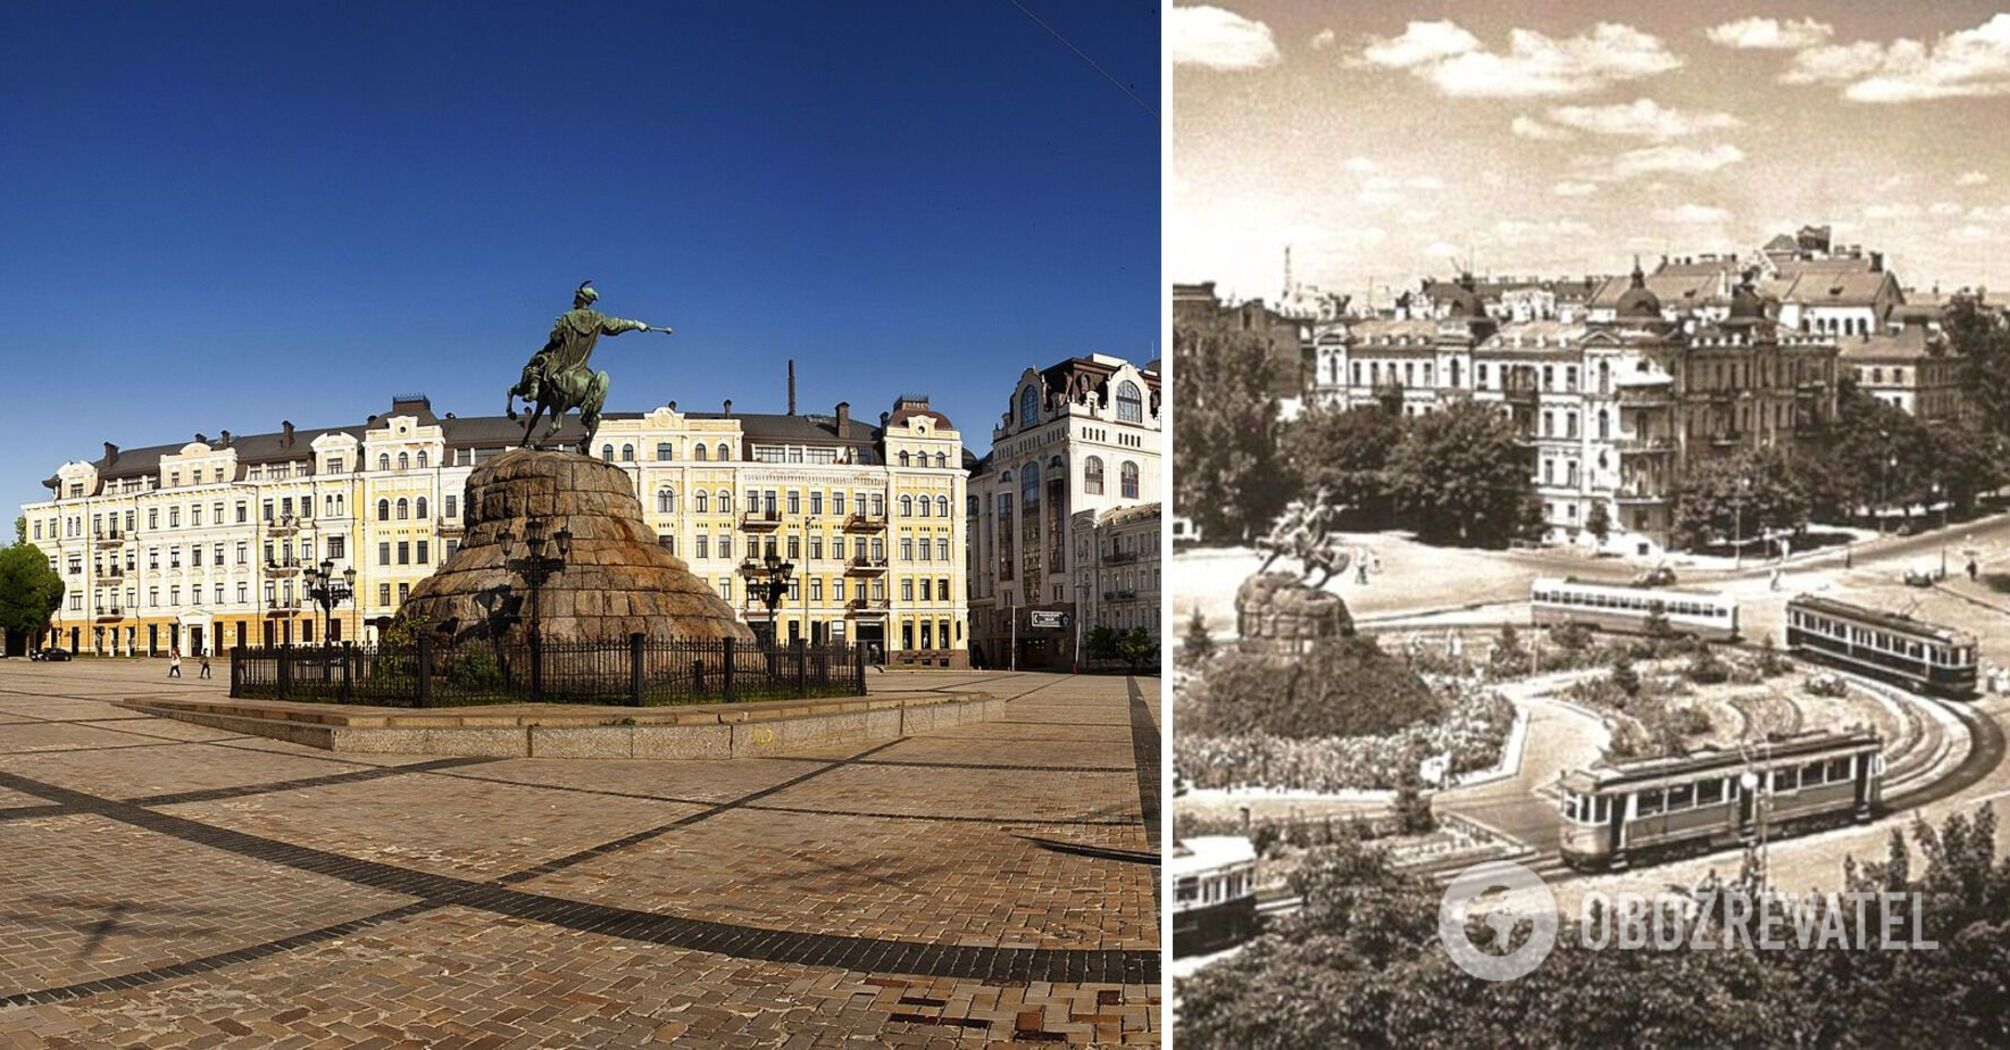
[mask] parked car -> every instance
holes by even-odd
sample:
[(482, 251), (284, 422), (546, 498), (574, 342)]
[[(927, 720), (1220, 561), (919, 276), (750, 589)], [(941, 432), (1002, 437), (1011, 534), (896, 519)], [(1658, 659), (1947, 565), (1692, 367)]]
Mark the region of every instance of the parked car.
[(1672, 586), (1678, 581), (1673, 569), (1665, 565), (1660, 565), (1636, 575), (1632, 582), (1632, 586), (1647, 588)]
[(30, 655), (33, 660), (49, 661), (53, 662), (73, 660), (73, 655), (67, 650), (56, 647), (49, 647), (32, 651)]

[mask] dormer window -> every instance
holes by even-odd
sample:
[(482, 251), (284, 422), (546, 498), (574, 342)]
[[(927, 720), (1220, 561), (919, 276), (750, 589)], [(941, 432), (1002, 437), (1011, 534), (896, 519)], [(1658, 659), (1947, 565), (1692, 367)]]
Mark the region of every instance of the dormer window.
[(1039, 401), (1038, 392), (1035, 386), (1030, 385), (1023, 389), (1020, 399), (1020, 422), (1023, 427), (1030, 427), (1036, 425), (1039, 419)]

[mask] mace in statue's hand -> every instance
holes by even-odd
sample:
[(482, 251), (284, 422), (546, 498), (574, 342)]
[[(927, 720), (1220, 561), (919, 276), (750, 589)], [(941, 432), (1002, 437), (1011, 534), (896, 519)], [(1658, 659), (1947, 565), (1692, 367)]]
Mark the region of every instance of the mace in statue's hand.
[(645, 324), (642, 329), (644, 332), (658, 332), (664, 334), (673, 334), (673, 329), (668, 326), (654, 326)]

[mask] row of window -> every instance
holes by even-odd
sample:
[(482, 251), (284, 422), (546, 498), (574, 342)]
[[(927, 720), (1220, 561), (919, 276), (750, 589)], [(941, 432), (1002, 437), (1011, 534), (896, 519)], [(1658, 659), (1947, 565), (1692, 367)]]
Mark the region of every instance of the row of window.
[(1536, 603), (1560, 605), (1582, 608), (1613, 609), (1646, 615), (1657, 609), (1670, 616), (1677, 615), (1710, 619), (1729, 619), (1736, 605), (1726, 599), (1715, 603), (1650, 591), (1639, 594), (1618, 594), (1602, 591), (1547, 587), (1538, 587), (1532, 592)]
[[(377, 505), (377, 521), (385, 521), (408, 519), (427, 520), (429, 505), (426, 497), (421, 496), (412, 501), (402, 497), (396, 500), (380, 499)], [(458, 497), (454, 495), (444, 496), (444, 518), (453, 519), (458, 517)]]
[[(1143, 422), (1143, 402), (1142, 391), (1135, 382), (1125, 380), (1118, 384), (1115, 394), (1117, 417), (1120, 422)], [(1020, 393), (1019, 415), (1021, 427), (1032, 427), (1039, 423), (1042, 400), (1041, 387), (1036, 384), (1028, 384)]]

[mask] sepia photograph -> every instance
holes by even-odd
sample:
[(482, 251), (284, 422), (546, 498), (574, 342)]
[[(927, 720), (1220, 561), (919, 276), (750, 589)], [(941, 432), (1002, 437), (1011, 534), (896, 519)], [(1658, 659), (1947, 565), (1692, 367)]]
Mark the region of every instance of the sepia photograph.
[(2010, 16), (1985, 5), (1536, 3), (1356, 5), (1225, 0), (1171, 7), (1165, 33), (1174, 84), (1164, 250), (1172, 320), (1170, 1033), (1182, 1049), (1344, 1046), (1994, 1046), (2010, 1040), (2010, 874), (1995, 807), (2010, 791), (2002, 724), (2010, 709), (2010, 145)]
[(0, 357), (16, 406), (0, 448), (0, 487), (11, 510), (0, 565), (0, 1047), (725, 1048), (1161, 1045), (1163, 461), (1162, 8), (1137, 1), (803, 4), (68, 4), (21, 0), (0, 43), (0, 301), (13, 316)]

